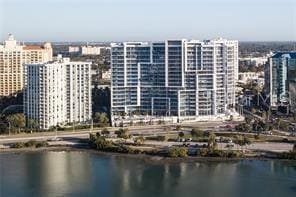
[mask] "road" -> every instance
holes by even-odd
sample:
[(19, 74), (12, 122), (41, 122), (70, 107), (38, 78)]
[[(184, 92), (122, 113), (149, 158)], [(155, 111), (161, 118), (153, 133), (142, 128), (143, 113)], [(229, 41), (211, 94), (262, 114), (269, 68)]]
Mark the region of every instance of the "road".
[[(50, 145), (72, 145), (76, 143), (82, 139), (87, 139), (89, 136), (90, 130), (80, 130), (78, 131), (68, 131), (58, 132), (56, 137), (56, 132), (47, 132), (28, 134), (5, 136), (0, 136), (0, 145), (5, 145), (17, 142), (33, 140), (48, 141)], [(154, 126), (129, 127), (130, 133), (133, 135), (138, 135), (149, 136), (153, 135), (176, 134), (180, 132), (175, 130), (175, 125), (152, 125)], [(182, 130), (185, 134), (191, 132), (191, 128), (186, 128), (190, 126), (193, 127), (197, 127), (204, 130), (219, 130), (218, 133), (229, 133), (225, 127), (227, 125), (231, 125), (233, 126), (238, 123), (230, 122), (198, 122), (200, 123), (188, 124), (182, 124)], [(292, 150), (294, 144), (282, 143), (255, 143), (244, 147), (248, 150), (267, 151), (274, 151), (279, 152)], [(146, 141), (147, 144), (156, 145), (166, 146), (179, 145), (183, 145), (183, 142), (164, 142), (150, 141)], [(218, 143), (218, 147), (221, 149), (226, 149), (226, 143)], [(112, 133), (120, 128), (107, 128)], [(192, 145), (196, 144), (201, 145), (206, 143), (199, 143), (191, 142)], [(95, 129), (91, 132), (95, 133), (102, 129)], [(164, 129), (168, 127), (172, 128), (169, 131), (169, 132)], [(242, 147), (235, 146), (234, 149), (241, 149)], [(54, 141), (55, 138), (58, 137), (59, 141)], [(240, 134), (246, 134), (244, 133), (234, 132)], [(286, 136), (276, 136), (284, 138)]]
[[(131, 135), (143, 135), (147, 136), (171, 133), (178, 133), (179, 131), (174, 130), (177, 125), (151, 125), (147, 126), (136, 126), (128, 127)], [(23, 134), (10, 135), (12, 136), (4, 135), (0, 136), (0, 144), (11, 143), (20, 141), (37, 140), (48, 140), (56, 137), (56, 132), (39, 132), (37, 133), (27, 134), (21, 133)], [(227, 125), (233, 125), (238, 123), (236, 122), (200, 122), (196, 123), (192, 123), (182, 124), (184, 128), (183, 130), (188, 132), (192, 129), (186, 129), (186, 127), (197, 127), (204, 130), (215, 130), (219, 126), (223, 127)], [(67, 131), (58, 131), (57, 133), (59, 138), (74, 138), (81, 139), (89, 137), (90, 129), (85, 130)], [(109, 127), (108, 130), (113, 132), (119, 129), (118, 127)], [(102, 130), (100, 129), (94, 129), (92, 132), (94, 133)], [(165, 131), (169, 127), (169, 132)]]

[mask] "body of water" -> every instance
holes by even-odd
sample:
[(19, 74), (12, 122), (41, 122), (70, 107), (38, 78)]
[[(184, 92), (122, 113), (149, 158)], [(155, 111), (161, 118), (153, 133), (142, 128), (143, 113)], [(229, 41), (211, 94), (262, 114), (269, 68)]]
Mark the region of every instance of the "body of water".
[(8, 197), (59, 196), (77, 196), (122, 197), (196, 197), (262, 197), (266, 196), (271, 197), (292, 197), (296, 196), (296, 162), (291, 162), (271, 161), (247, 160), (231, 162), (198, 162), (194, 163), (184, 162), (180, 163), (158, 162), (149, 162), (139, 159), (114, 156), (104, 156), (88, 152), (49, 152), (27, 153), (6, 153), (0, 154), (0, 197)]

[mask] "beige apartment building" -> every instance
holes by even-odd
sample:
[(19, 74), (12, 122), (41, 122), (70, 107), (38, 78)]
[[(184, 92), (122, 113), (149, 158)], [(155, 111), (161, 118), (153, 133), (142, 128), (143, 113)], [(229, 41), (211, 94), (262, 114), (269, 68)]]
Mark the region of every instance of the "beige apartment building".
[(25, 71), (26, 69), (24, 68), (25, 64), (36, 63), (41, 63), (53, 60), (52, 59), (53, 53), (52, 48), (50, 43), (46, 43), (42, 46), (34, 45), (24, 45), (20, 44), (14, 39), (13, 35), (9, 34), (8, 40), (5, 40), (3, 44), (0, 44), (0, 96), (8, 96), (13, 95), (22, 90), (26, 82), (25, 79), (26, 74)]

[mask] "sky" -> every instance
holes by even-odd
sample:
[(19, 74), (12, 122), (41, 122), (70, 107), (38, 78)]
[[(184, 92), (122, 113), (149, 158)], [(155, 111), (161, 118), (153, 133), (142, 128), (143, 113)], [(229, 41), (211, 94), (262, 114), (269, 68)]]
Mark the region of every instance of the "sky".
[(17, 40), (22, 41), (135, 41), (141, 40), (150, 41), (187, 38), (200, 40), (221, 37), (243, 41), (296, 41), (296, 0), (0, 0), (0, 41), (6, 39), (8, 34), (12, 33)]

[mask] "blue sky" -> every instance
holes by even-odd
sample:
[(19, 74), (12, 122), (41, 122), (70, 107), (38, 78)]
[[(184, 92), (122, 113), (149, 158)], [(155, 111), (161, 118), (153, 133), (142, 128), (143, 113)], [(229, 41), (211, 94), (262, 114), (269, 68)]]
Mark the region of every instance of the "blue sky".
[(230, 39), (236, 39), (244, 41), (296, 41), (296, 0), (0, 0), (0, 39), (4, 40), (9, 32), (14, 34), (17, 40), (28, 41), (112, 41), (135, 40), (161, 40), (175, 38), (210, 39), (217, 37), (224, 37)]

